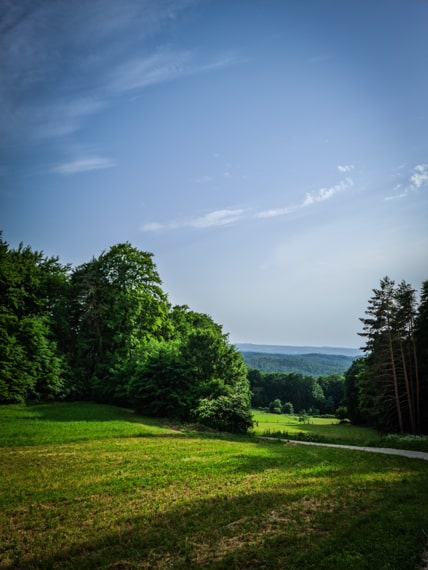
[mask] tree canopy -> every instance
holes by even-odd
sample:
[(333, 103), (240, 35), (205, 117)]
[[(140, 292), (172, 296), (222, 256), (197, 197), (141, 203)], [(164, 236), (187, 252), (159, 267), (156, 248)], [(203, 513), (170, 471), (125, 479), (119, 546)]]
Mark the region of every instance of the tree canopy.
[(138, 249), (127, 243), (118, 244), (76, 268), (60, 265), (58, 258), (49, 258), (22, 245), (14, 249), (0, 239), (0, 402), (4, 403), (49, 398), (83, 398), (124, 405), (131, 405), (147, 414), (199, 421), (218, 429), (245, 431), (251, 424), (249, 384), (241, 354), (228, 342), (228, 335), (207, 315), (192, 311), (186, 306), (171, 307), (155, 265), (152, 254)]
[(388, 277), (384, 277), (369, 299), (365, 317), (361, 318), (364, 330), (360, 333), (366, 340), (365, 349), (366, 357), (356, 361), (346, 374), (346, 396), (349, 413), (353, 421), (370, 424), (384, 431), (395, 431), (415, 434), (428, 431), (428, 420), (426, 406), (428, 399), (427, 360), (428, 301), (428, 281), (423, 284), (418, 307), (416, 292), (407, 282), (403, 281), (397, 285)]

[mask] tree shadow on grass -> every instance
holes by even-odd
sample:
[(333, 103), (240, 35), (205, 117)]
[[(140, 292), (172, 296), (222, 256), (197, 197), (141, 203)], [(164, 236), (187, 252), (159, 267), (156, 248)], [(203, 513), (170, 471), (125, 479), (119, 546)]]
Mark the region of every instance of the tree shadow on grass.
[[(63, 548), (58, 544), (53, 548), (49, 533), (46, 537), (47, 553), (19, 558), (8, 566), (24, 570), (37, 569), (156, 569), (192, 570), (199, 568), (209, 568), (214, 570), (287, 568), (287, 570), (318, 569), (358, 570), (387, 569), (414, 570), (422, 544), (416, 529), (421, 528), (428, 509), (418, 509), (421, 498), (415, 490), (408, 493), (403, 492), (403, 481), (370, 482), (366, 492), (357, 492), (349, 483), (336, 491), (341, 500), (336, 500), (332, 488), (335, 482), (329, 470), (319, 465), (315, 475), (297, 479), (285, 478), (274, 490), (264, 491), (251, 489), (251, 478), (241, 492), (234, 490), (235, 496), (228, 496), (227, 478), (218, 496), (196, 497), (168, 505), (162, 504), (147, 515), (115, 517), (112, 521), (116, 528), (93, 539), (76, 536), (74, 545)], [(358, 467), (360, 474), (368, 478), (388, 472), (388, 463), (384, 469), (366, 462)], [(270, 470), (276, 466), (278, 460), (273, 456), (260, 458), (258, 469)], [(253, 468), (243, 457), (236, 456), (241, 471), (251, 475)], [(310, 466), (308, 459), (302, 467)]]
[(102, 404), (91, 402), (77, 402), (28, 403), (26, 407), (29, 411), (37, 414), (37, 417), (27, 417), (22, 419), (37, 419), (56, 422), (78, 422), (83, 421), (90, 422), (95, 421), (99, 422), (124, 421), (138, 421), (147, 419), (148, 423), (156, 424), (156, 420), (142, 417), (137, 415), (132, 409), (124, 408), (106, 404)]

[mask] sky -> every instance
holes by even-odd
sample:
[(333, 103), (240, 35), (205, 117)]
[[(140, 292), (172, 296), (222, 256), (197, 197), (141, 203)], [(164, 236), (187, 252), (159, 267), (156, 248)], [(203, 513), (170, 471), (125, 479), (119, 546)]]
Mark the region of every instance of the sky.
[(142, 250), (151, 252), (170, 302), (210, 315), (236, 343), (361, 347), (361, 321), (373, 290), (385, 275), (399, 282), (404, 279), (419, 290), (428, 273), (428, 2), (424, 0), (47, 0), (0, 0), (0, 224), (4, 240), (14, 248), (21, 242), (75, 267), (117, 244), (127, 241)]

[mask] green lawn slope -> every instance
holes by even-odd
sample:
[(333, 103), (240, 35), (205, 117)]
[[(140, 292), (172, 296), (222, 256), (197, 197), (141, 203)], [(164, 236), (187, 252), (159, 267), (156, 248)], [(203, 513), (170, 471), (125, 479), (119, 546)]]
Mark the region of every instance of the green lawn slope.
[(0, 568), (49, 569), (137, 568), (142, 569), (271, 569), (415, 570), (425, 547), (428, 516), (427, 465), (425, 461), (337, 449), (289, 445), (259, 441), (255, 438), (187, 432), (135, 415), (127, 410), (92, 404), (62, 404), (0, 407), (0, 542)]

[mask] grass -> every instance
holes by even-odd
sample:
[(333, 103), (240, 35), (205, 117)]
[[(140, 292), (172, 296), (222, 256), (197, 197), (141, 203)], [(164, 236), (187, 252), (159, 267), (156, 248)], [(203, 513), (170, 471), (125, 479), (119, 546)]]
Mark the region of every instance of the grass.
[(427, 463), (420, 460), (337, 449), (289, 445), (246, 438), (186, 433), (118, 408), (85, 403), (30, 406), (5, 406), (0, 409), (0, 568), (41, 569), (197, 569), (279, 569), (415, 570), (424, 547), (428, 524)]
[(370, 428), (355, 426), (349, 424), (341, 425), (338, 420), (331, 418), (323, 418), (309, 417), (307, 422), (300, 422), (298, 416), (285, 414), (274, 414), (254, 410), (253, 414), (256, 424), (254, 431), (256, 435), (275, 437), (286, 439), (298, 440), (361, 446), (385, 447), (415, 450), (428, 452), (428, 436), (413, 436), (396, 434), (385, 436)]

